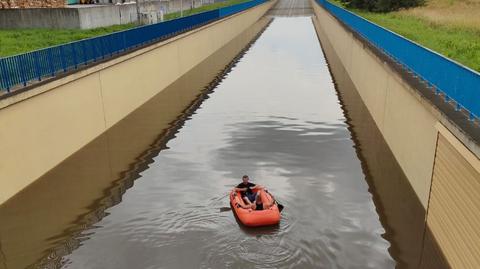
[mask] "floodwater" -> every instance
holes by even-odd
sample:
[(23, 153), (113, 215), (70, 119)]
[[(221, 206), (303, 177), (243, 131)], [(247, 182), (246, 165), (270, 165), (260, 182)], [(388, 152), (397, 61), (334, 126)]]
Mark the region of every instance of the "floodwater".
[(426, 211), (387, 144), (362, 100), (349, 76), (330, 43), (322, 36), (322, 45), (328, 60), (329, 68), (335, 80), (337, 91), (347, 118), (347, 123), (354, 139), (357, 153), (362, 162), (365, 175), (382, 223), (386, 230), (384, 236), (391, 244), (389, 251), (396, 262), (396, 269), (427, 268), (444, 269), (451, 268), (443, 255), (438, 243), (425, 223)]
[[(197, 80), (213, 80), (214, 76), (201, 71), (166, 90), (107, 134), (102, 136), (13, 199), (0, 209), (0, 268), (40, 267), (59, 268), (395, 268), (397, 262), (391, 257), (392, 248), (382, 224), (369, 188), (365, 166), (351, 132), (351, 120), (347, 120), (310, 17), (276, 18), (234, 66), (199, 96), (195, 97), (205, 82), (191, 82)], [(248, 174), (254, 183), (265, 185), (285, 207), (279, 226), (257, 229), (245, 228), (238, 223), (229, 208), (228, 193), (233, 186), (240, 183), (242, 174)], [(127, 163), (121, 157), (131, 154), (137, 156)], [(211, 64), (217, 67), (227, 64), (215, 59)], [(186, 109), (189, 100), (196, 100)], [(247, 45), (237, 41), (236, 46)]]

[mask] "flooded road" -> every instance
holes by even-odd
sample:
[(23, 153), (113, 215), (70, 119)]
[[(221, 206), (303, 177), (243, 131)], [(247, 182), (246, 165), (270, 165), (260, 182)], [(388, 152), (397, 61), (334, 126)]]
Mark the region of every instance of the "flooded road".
[[(19, 265), (26, 256), (38, 258), (32, 267), (72, 268), (394, 268), (396, 263), (389, 253), (390, 244), (383, 236), (385, 232), (378, 215), (343, 111), (310, 17), (293, 18), (276, 18), (256, 41), (206, 97), (202, 97), (173, 122), (167, 115), (177, 115), (182, 110), (167, 98), (181, 90), (181, 99), (188, 100), (196, 93), (188, 90), (194, 83), (192, 78), (164, 93), (161, 98), (146, 105), (143, 114), (132, 115), (129, 123), (116, 131), (97, 139), (97, 144), (56, 169), (19, 197), (0, 209), (0, 218), (13, 220), (6, 224), (0, 224), (0, 258), (6, 269), (13, 258)], [(253, 182), (266, 186), (285, 207), (280, 226), (258, 229), (248, 229), (239, 225), (229, 209), (228, 193), (234, 185), (240, 183), (242, 174), (248, 174)], [(52, 235), (34, 242), (21, 236), (27, 229), (15, 220), (43, 200), (42, 209), (22, 221), (34, 223), (40, 219), (56, 225), (61, 222), (62, 232), (45, 232), (48, 224), (39, 223), (28, 236), (42, 233)], [(142, 153), (133, 163), (120, 165), (117, 159), (130, 148), (142, 148)], [(159, 137), (153, 142), (141, 144), (138, 134), (149, 131)], [(66, 207), (69, 200), (83, 201), (86, 206)], [(201, 80), (205, 75), (199, 72), (196, 79)], [(150, 121), (140, 123), (146, 114)], [(104, 144), (108, 154), (102, 155)]]

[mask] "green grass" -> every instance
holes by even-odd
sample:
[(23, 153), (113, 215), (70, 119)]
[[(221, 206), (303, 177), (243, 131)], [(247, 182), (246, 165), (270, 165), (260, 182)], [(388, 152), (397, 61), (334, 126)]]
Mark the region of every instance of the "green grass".
[(124, 25), (117, 25), (87, 30), (74, 29), (68, 30), (46, 29), (32, 29), (10, 30), (0, 30), (0, 57), (3, 57), (28, 52), (30, 51), (83, 39), (106, 34), (135, 27), (135, 24), (126, 24)]
[(399, 34), (441, 54), (456, 61), (477, 71), (480, 71), (480, 31), (474, 28), (432, 23), (422, 18), (407, 14), (403, 12), (377, 13), (367, 12), (362, 10), (350, 9), (353, 12), (367, 19)]
[[(128, 24), (124, 25), (118, 25), (87, 30), (74, 29), (70, 30), (42, 29), (6, 30), (0, 30), (0, 57), (4, 57), (14, 55), (52, 46), (66, 43), (83, 39), (102, 35), (110, 33), (135, 27), (135, 24)], [(248, 0), (228, 0), (228, 1), (216, 3), (192, 9), (184, 10), (182, 16), (186, 16), (215, 9), (240, 3), (250, 1)], [(180, 11), (164, 15), (164, 20), (170, 20), (180, 17)]]
[[(228, 6), (250, 1), (248, 0), (227, 0), (227, 1), (215, 3), (214, 4), (206, 5), (197, 8), (185, 10), (183, 12), (183, 16), (193, 15), (194, 14), (203, 12)], [(164, 15), (164, 20), (173, 20), (171, 19), (179, 18), (181, 13), (179, 12), (173, 12), (175, 13), (171, 13)]]

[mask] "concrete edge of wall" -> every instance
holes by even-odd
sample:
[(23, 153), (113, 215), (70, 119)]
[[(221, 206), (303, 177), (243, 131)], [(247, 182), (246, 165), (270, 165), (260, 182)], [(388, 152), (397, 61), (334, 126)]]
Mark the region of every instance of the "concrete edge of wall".
[(459, 141), (458, 137), (454, 134), (440, 122), (438, 122), (435, 127), (436, 127), (440, 134), (442, 134), (447, 140), (462, 156), (472, 167), (478, 171), (480, 171), (480, 159), (473, 153), (460, 141)]
[[(118, 64), (168, 44), (187, 37), (205, 29), (213, 25), (221, 23), (234, 17), (249, 11), (249, 9), (243, 11), (202, 26), (180, 34), (170, 38), (137, 50), (130, 51), (115, 58), (104, 61), (100, 61), (93, 65), (89, 65), (84, 68), (80, 68), (71, 72), (67, 72), (64, 76), (60, 75), (26, 87), (25, 89), (21, 89), (13, 92), (4, 98), (0, 95), (0, 110), (14, 104), (51, 90), (91, 74)], [(258, 5), (261, 6), (271, 4), (272, 1)]]
[[(426, 85), (411, 73), (404, 69), (400, 65), (377, 48), (366, 39), (354, 31), (348, 26), (330, 13), (326, 11), (329, 15), (337, 21), (344, 29), (350, 33), (367, 48), (370, 53), (391, 73), (396, 80), (400, 83), (418, 100), (449, 130), (471, 151), (480, 159), (480, 127), (466, 118), (462, 111), (457, 111), (453, 105), (445, 102), (443, 96), (434, 94)], [(312, 4), (323, 9), (315, 0), (311, 0)]]

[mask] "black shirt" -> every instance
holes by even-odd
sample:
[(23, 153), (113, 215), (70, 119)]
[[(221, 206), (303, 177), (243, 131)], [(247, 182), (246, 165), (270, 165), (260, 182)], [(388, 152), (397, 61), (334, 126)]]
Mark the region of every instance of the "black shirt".
[(238, 188), (247, 188), (247, 191), (245, 192), (241, 192), (242, 195), (245, 195), (245, 193), (251, 194), (254, 192), (251, 189), (251, 187), (253, 187), (257, 185), (249, 182), (246, 184), (242, 182), (243, 183), (238, 184), (237, 187)]

